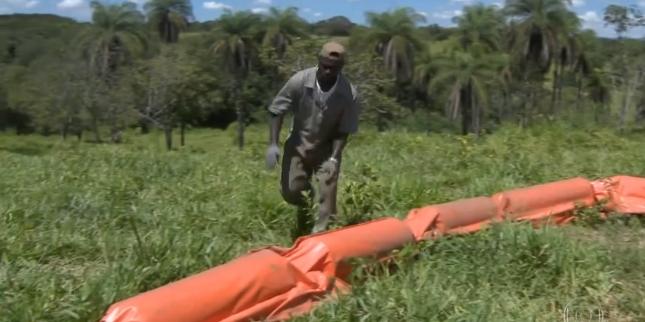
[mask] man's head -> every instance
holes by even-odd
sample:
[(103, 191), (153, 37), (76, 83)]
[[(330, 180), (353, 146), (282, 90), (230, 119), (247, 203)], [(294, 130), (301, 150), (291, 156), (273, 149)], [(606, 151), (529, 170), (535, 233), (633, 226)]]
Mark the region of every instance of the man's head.
[(345, 62), (345, 49), (343, 45), (332, 41), (324, 44), (318, 56), (318, 65), (317, 78), (320, 83), (331, 84), (335, 82), (338, 75), (341, 71)]

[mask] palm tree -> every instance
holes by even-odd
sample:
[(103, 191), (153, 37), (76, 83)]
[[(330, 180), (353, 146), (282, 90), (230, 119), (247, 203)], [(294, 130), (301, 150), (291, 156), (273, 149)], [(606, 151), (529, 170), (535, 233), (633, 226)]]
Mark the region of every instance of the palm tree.
[(371, 27), (367, 32), (366, 39), (370, 45), (373, 45), (377, 53), (383, 56), (384, 62), (387, 69), (396, 77), (397, 81), (404, 82), (412, 78), (414, 67), (414, 52), (423, 47), (421, 42), (416, 34), (416, 24), (425, 21), (424, 17), (410, 8), (401, 8), (390, 12), (377, 13), (369, 12), (366, 14), (368, 23)]
[(586, 30), (576, 34), (574, 38), (574, 44), (573, 71), (575, 76), (577, 87), (576, 109), (578, 109), (581, 102), (583, 85), (583, 80), (592, 76), (594, 66), (590, 53), (597, 51), (596, 49), (597, 45), (597, 38), (596, 33), (592, 30)]
[(507, 15), (516, 21), (516, 29), (512, 36), (512, 48), (514, 52), (520, 59), (525, 71), (543, 74), (549, 69), (558, 52), (560, 35), (567, 29), (570, 16), (564, 0), (507, 0), (504, 10)]
[[(92, 1), (90, 5), (93, 11), (92, 16), (92, 25), (81, 36), (79, 44), (88, 65), (86, 85), (89, 91), (95, 91), (96, 87), (89, 84), (110, 88), (115, 85), (115, 77), (117, 68), (127, 60), (129, 56), (145, 46), (147, 42), (141, 28), (144, 21), (143, 15), (136, 8), (136, 4), (129, 2), (124, 2), (120, 4), (104, 4), (98, 1)], [(95, 101), (88, 100), (88, 111), (91, 116), (97, 142), (101, 141), (98, 129), (98, 123), (102, 108), (97, 107)], [(112, 127), (113, 140), (117, 138), (116, 115), (112, 115), (113, 122)]]
[(234, 13), (227, 9), (218, 21), (214, 31), (216, 40), (212, 48), (214, 53), (222, 58), (225, 65), (234, 76), (235, 81), (233, 85), (233, 98), (235, 101), (238, 125), (238, 144), (241, 150), (244, 145), (244, 125), (246, 113), (240, 98), (240, 93), (244, 85), (244, 80), (252, 66), (252, 60), (256, 50), (256, 42), (260, 20), (259, 16), (246, 11), (239, 11)]
[[(609, 78), (608, 73), (600, 69), (596, 69), (590, 72), (589, 81), (587, 87), (589, 94), (590, 99), (595, 103), (600, 106), (601, 111), (607, 111), (607, 105), (611, 97), (611, 81)], [(597, 108), (594, 108), (594, 115), (596, 122), (600, 122), (600, 112)]]
[(484, 44), (490, 52), (501, 49), (501, 36), (505, 25), (502, 13), (494, 6), (486, 6), (481, 3), (476, 5), (464, 7), (462, 16), (455, 17), (453, 20), (457, 25), (457, 34), (462, 47), (466, 50), (476, 43)]
[(150, 0), (144, 4), (144, 11), (146, 12), (149, 22), (156, 28), (160, 38), (165, 43), (176, 43), (179, 39), (180, 32), (184, 30), (188, 24), (189, 20), (193, 18), (193, 12), (190, 0)]
[(95, 0), (89, 3), (93, 11), (91, 27), (81, 37), (81, 48), (93, 71), (99, 75), (105, 81), (129, 55), (145, 46), (146, 40), (141, 28), (144, 21), (143, 15), (136, 8), (136, 4), (129, 2), (124, 2), (120, 4), (110, 4), (106, 5)]
[(265, 22), (266, 24), (266, 30), (263, 39), (263, 45), (272, 47), (276, 52), (278, 58), (282, 58), (288, 46), (292, 44), (293, 37), (302, 37), (306, 36), (306, 23), (297, 13), (298, 8), (292, 7), (282, 10), (272, 7), (270, 10)]
[(562, 79), (566, 68), (573, 67), (580, 55), (585, 55), (582, 52), (583, 49), (580, 43), (579, 36), (580, 20), (575, 13), (568, 11), (567, 10), (565, 24), (559, 35), (558, 44), (559, 48), (556, 56), (554, 60), (555, 65), (553, 69), (553, 80), (552, 101), (551, 112), (554, 113), (557, 111), (558, 102), (561, 101), (562, 86)]
[(506, 56), (499, 54), (490, 54), (485, 52), (484, 47), (479, 47), (469, 51), (460, 50), (453, 50), (447, 55), (435, 59), (432, 63), (438, 72), (428, 84), (427, 91), (431, 93), (439, 91), (446, 92), (448, 96), (447, 112), (450, 118), (454, 120), (461, 114), (462, 128), (462, 134), (474, 133), (479, 136), (481, 129), (481, 120), (489, 100), (489, 87), (494, 84), (503, 84), (501, 69), (506, 64)]

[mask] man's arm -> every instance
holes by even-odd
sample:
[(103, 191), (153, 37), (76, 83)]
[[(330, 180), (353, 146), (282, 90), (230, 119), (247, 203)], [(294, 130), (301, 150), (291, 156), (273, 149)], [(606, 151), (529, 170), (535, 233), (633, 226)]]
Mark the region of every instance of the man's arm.
[(280, 133), (283, 121), (284, 115), (282, 114), (277, 115), (272, 113), (268, 113), (270, 114), (269, 129), (270, 130), (269, 137), (269, 145), (278, 145)]
[(342, 154), (343, 151), (347, 143), (347, 140), (349, 135), (344, 133), (340, 135), (333, 140), (333, 149), (331, 157), (333, 159), (338, 160)]

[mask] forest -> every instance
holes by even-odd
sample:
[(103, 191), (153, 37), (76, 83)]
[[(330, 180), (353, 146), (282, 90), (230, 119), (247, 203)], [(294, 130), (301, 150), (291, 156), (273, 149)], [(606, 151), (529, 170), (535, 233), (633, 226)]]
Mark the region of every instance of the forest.
[(492, 132), (506, 121), (524, 127), (557, 119), (573, 124), (597, 124), (622, 130), (637, 126), (645, 116), (645, 41), (622, 37), (629, 30), (645, 24), (639, 6), (608, 5), (604, 10), (603, 21), (615, 30), (616, 38), (599, 38), (593, 30), (582, 30), (582, 21), (563, 0), (507, 0), (503, 7), (478, 4), (464, 7), (462, 16), (454, 17), (455, 28), (425, 24), (425, 17), (411, 8), (400, 8), (386, 12), (365, 12), (366, 25), (358, 25), (341, 16), (310, 24), (298, 15), (298, 8), (272, 8), (265, 14), (228, 10), (214, 21), (194, 22), (192, 5), (186, 0), (151, 0), (139, 11), (132, 2), (115, 3), (91, 2), (92, 18), (87, 24), (54, 15), (0, 15), (0, 130), (76, 137), (97, 142), (122, 142), (123, 130), (136, 128), (145, 133), (155, 128), (165, 133), (168, 150), (179, 143), (173, 143), (173, 131), (180, 133), (179, 144), (185, 144), (185, 130), (198, 127), (237, 128), (236, 144), (243, 147), (245, 126), (266, 121), (266, 109), (276, 92), (295, 71), (315, 65), (317, 51), (326, 40), (338, 40), (349, 48), (349, 59), (344, 72), (361, 92), (363, 110), (360, 121), (381, 131), (400, 128), (426, 132), (448, 132), (479, 135)]

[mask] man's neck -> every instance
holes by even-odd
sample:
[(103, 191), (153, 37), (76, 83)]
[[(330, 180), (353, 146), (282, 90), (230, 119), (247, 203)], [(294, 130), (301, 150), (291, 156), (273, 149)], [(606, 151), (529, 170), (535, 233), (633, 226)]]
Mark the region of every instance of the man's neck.
[(336, 83), (339, 76), (332, 80), (334, 81), (325, 82), (317, 79), (317, 81), (322, 91), (325, 92), (329, 91), (335, 84)]

